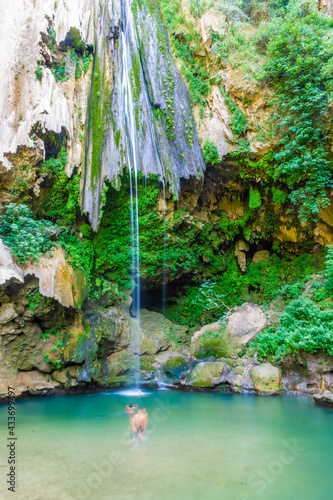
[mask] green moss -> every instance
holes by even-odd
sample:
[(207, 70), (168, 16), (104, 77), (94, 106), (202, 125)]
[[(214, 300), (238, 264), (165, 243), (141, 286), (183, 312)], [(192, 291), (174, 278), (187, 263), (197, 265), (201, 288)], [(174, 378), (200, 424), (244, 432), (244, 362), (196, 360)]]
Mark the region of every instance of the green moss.
[(251, 186), (250, 190), (249, 199), (249, 207), (251, 210), (255, 210), (261, 207), (261, 198), (259, 190), (253, 189)]
[(155, 370), (154, 366), (155, 360), (155, 356), (153, 355), (143, 355), (141, 356), (140, 357), (140, 367), (142, 370), (149, 371), (153, 371)]
[(115, 141), (117, 148), (119, 148), (121, 137), (121, 132), (122, 131), (118, 130), (117, 131), (115, 134)]
[(88, 126), (91, 134), (91, 142), (92, 146), (91, 159), (91, 169), (90, 167), (92, 188), (95, 189), (100, 176), (101, 164), (105, 138), (105, 131), (106, 127), (109, 122), (111, 113), (110, 100), (110, 90), (107, 84), (103, 68), (100, 67), (100, 61), (97, 56), (93, 73), (93, 80), (89, 114), (89, 122)]
[(220, 332), (212, 331), (206, 331), (202, 336), (199, 342), (199, 345), (196, 353), (196, 357), (200, 359), (211, 357), (220, 358), (224, 358), (233, 357), (237, 352), (236, 345), (230, 336), (227, 331)]

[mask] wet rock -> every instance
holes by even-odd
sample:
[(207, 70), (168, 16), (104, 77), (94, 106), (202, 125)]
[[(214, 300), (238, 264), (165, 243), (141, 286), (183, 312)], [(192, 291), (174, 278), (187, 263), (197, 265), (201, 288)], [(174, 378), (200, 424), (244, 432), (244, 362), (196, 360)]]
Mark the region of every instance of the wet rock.
[(86, 323), (83, 326), (81, 314), (77, 314), (69, 332), (66, 338), (66, 345), (63, 352), (63, 358), (65, 363), (73, 362), (78, 363), (83, 363), (87, 359), (91, 359), (95, 358), (98, 349), (98, 345), (96, 337)]
[(168, 378), (177, 379), (181, 378), (183, 374), (185, 374), (190, 369), (191, 363), (190, 359), (183, 355), (177, 353), (173, 353), (169, 357), (163, 368), (165, 373)]
[(321, 394), (316, 394), (313, 396), (315, 403), (315, 404), (325, 406), (331, 408), (333, 408), (333, 392), (327, 391), (325, 391)]
[(132, 370), (138, 367), (138, 357), (125, 351), (121, 351), (123, 352), (113, 354), (107, 358), (106, 363), (107, 376), (116, 376), (123, 375)]
[(213, 387), (214, 385), (213, 379), (215, 379), (220, 376), (221, 376), (223, 368), (225, 364), (222, 362), (201, 362), (194, 367), (189, 376), (186, 383), (191, 386), (196, 387), (203, 387), (201, 388), (209, 387)]
[[(140, 314), (140, 355), (154, 355), (160, 352), (165, 351), (172, 347), (175, 350), (180, 350), (179, 343), (183, 340), (185, 344), (189, 339), (188, 333), (189, 329), (187, 326), (175, 325), (161, 314), (153, 311), (149, 311), (145, 309), (141, 309)], [(133, 319), (132, 328), (135, 332), (136, 325), (133, 323), (137, 320)]]
[[(58, 383), (51, 379), (50, 375), (43, 374), (36, 370), (30, 371), (20, 372), (15, 380), (11, 382), (11, 387), (13, 387), (16, 395), (18, 397), (26, 395), (45, 395), (53, 392), (55, 389), (60, 387)], [(2, 388), (0, 388), (0, 393), (3, 393)]]
[(283, 389), (282, 380), (282, 375), (280, 370), (276, 367), (269, 363), (266, 363), (256, 366), (251, 370), (250, 375), (254, 385), (255, 390), (260, 393), (267, 394), (275, 394), (279, 393)]
[(267, 318), (258, 305), (247, 303), (245, 303), (237, 309), (234, 313), (229, 316), (227, 323), (227, 328), (231, 335), (239, 344), (244, 345), (250, 341), (267, 326)]
[(56, 370), (52, 372), (52, 379), (64, 386), (67, 389), (75, 387), (79, 385), (78, 379), (79, 375), (82, 370), (82, 365), (71, 365), (71, 366), (64, 368), (61, 370)]
[(98, 357), (102, 358), (106, 358), (113, 352), (124, 349), (130, 343), (130, 331), (131, 319), (128, 311), (126, 308), (116, 307), (111, 307), (106, 310), (99, 311), (93, 316), (85, 316), (89, 321), (90, 327), (95, 334), (98, 344)]

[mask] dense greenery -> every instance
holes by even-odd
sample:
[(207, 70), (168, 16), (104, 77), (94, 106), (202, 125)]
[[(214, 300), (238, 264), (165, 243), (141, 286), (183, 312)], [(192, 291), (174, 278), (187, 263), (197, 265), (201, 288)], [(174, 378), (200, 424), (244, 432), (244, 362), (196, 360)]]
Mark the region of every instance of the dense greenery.
[(207, 140), (204, 144), (202, 150), (203, 154), (206, 164), (210, 164), (213, 165), (219, 162), (221, 160), (220, 159), (217, 147), (215, 143), (211, 141)]
[(277, 122), (277, 128), (281, 135), (281, 149), (274, 155), (275, 167), (274, 178), (283, 179), (292, 190), (290, 198), (293, 203), (300, 206), (300, 216), (303, 221), (316, 218), (320, 207), (329, 205), (327, 189), (332, 187), (332, 162), (329, 149), (327, 132), (325, 126), (333, 80), (332, 72), (333, 58), (332, 36), (333, 32), (333, 21), (319, 13), (317, 9), (317, 2), (307, 1), (298, 1), (289, 3), (283, 16), (275, 18), (261, 35), (268, 38), (266, 55), (267, 59), (264, 68), (264, 78), (273, 86), (276, 93), (274, 118)]
[(286, 308), (285, 312), (281, 317), (279, 326), (275, 329), (270, 327), (262, 333), (258, 335), (252, 345), (256, 350), (260, 361), (268, 358), (277, 361), (289, 354), (294, 354), (300, 351), (315, 353), (320, 350), (325, 351), (328, 355), (333, 355), (333, 311), (330, 306), (326, 307), (321, 306), (308, 299), (302, 297), (289, 304)]
[(36, 261), (47, 251), (53, 247), (54, 243), (51, 239), (55, 229), (51, 222), (43, 219), (39, 220), (35, 220), (32, 213), (26, 204), (18, 205), (12, 203), (6, 206), (4, 215), (0, 216), (0, 235), (5, 245), (9, 246), (13, 254), (19, 263), (26, 264), (29, 260)]
[(280, 297), (291, 299), (297, 297), (304, 290), (304, 284), (311, 275), (323, 271), (325, 255), (323, 251), (313, 255), (308, 254), (297, 257), (290, 255), (286, 258), (282, 258), (277, 255), (272, 255), (269, 260), (261, 261), (257, 263), (252, 262), (248, 264), (246, 272), (242, 273), (239, 268), (236, 258), (230, 253), (225, 256), (226, 269), (222, 275), (215, 274), (215, 283), (208, 282), (209, 286), (206, 290), (201, 287), (191, 286), (181, 292), (176, 302), (168, 308), (166, 314), (172, 320), (178, 323), (194, 325), (199, 323), (204, 324), (218, 319), (233, 306), (238, 306), (245, 302), (253, 302), (263, 305), (267, 305), (272, 301)]
[[(163, 218), (163, 213), (158, 208), (158, 200), (160, 196), (160, 188), (158, 176), (152, 175), (145, 181), (139, 173), (138, 184), (138, 191), (140, 260), (141, 276), (149, 281), (149, 276), (154, 276), (162, 283), (163, 265), (165, 261), (166, 272), (167, 276), (175, 276), (180, 270), (183, 272), (195, 268), (197, 261), (192, 251), (180, 244), (181, 240), (175, 228), (175, 223), (168, 224), (168, 235), (166, 235), (166, 228)], [(123, 177), (121, 187), (118, 191), (111, 186), (107, 193), (107, 199), (104, 209), (104, 213), (99, 230), (94, 240), (94, 247), (96, 254), (96, 272), (103, 274), (110, 280), (116, 281), (121, 288), (129, 289), (132, 285), (131, 264), (135, 250), (131, 241), (131, 204), (129, 188), (129, 176), (127, 172)], [(134, 276), (138, 271), (135, 267)]]
[(57, 158), (51, 158), (45, 162), (40, 167), (41, 174), (48, 174), (52, 181), (52, 186), (47, 196), (43, 200), (38, 209), (38, 214), (51, 220), (57, 224), (71, 226), (79, 219), (80, 213), (79, 196), (80, 176), (76, 173), (69, 179), (65, 171), (67, 160), (66, 148), (63, 146)]

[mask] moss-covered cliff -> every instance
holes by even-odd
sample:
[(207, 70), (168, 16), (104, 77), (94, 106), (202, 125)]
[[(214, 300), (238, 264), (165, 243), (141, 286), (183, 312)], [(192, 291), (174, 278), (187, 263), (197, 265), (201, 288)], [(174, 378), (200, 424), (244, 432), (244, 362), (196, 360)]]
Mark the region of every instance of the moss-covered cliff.
[[(331, 325), (331, 251), (324, 247), (333, 244), (331, 99), (332, 95), (332, 21), (325, 6), (311, 1), (286, 2), (245, 0), (237, 2), (173, 1), (91, 2), (68, 6), (51, 2), (36, 5), (20, 15), (26, 30), (7, 37), (8, 51), (1, 67), (1, 135), (0, 234), (3, 242), (1, 260), (1, 347), (11, 366), (2, 373), (6, 380), (20, 376), (19, 371), (38, 371), (37, 383), (83, 388), (86, 384), (113, 385), (129, 382), (128, 374), (136, 370), (135, 353), (128, 351), (133, 323), (129, 307), (136, 282), (141, 281), (141, 305), (167, 317), (167, 339), (159, 339), (160, 333), (144, 338), (143, 362), (153, 373), (156, 360), (151, 358), (170, 348), (183, 355), (194, 330), (221, 317), (246, 301), (256, 303), (271, 312), (270, 330), (259, 335), (248, 354), (276, 362), (291, 354), (323, 352), (325, 356), (332, 354), (323, 340)], [(133, 264), (133, 203), (131, 196), (137, 197), (140, 258)], [(314, 318), (320, 316), (325, 327), (321, 332)], [(297, 338), (301, 321), (305, 340)], [(208, 344), (221, 344), (213, 335)], [(281, 327), (276, 319), (285, 313)], [(311, 312), (303, 318), (304, 308)]]

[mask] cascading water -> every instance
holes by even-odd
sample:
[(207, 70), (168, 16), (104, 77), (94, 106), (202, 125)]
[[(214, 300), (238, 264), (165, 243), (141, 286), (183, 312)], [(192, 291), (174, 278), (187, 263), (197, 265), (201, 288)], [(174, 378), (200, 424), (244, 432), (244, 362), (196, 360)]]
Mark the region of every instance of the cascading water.
[[(98, 230), (100, 211), (103, 200), (103, 183), (109, 178), (117, 187), (125, 164), (132, 169), (134, 196), (135, 174), (139, 169), (145, 176), (150, 173), (157, 174), (166, 182), (171, 193), (176, 196), (180, 188), (180, 178), (187, 179), (191, 176), (202, 177), (205, 166), (192, 113), (190, 95), (172, 59), (158, 4), (147, 0), (103, 0), (103, 16), (99, 16), (96, 2), (96, 21), (99, 25), (95, 42), (94, 65), (85, 149), (82, 195), (82, 208), (88, 213), (94, 230)], [(126, 88), (128, 104), (126, 120), (124, 108), (124, 92)], [(137, 206), (133, 199), (133, 210)]]
[[(138, 172), (139, 168), (137, 132), (135, 124), (135, 114), (133, 102), (133, 96), (130, 78), (129, 56), (127, 51), (129, 45), (126, 41), (126, 36), (134, 34), (127, 32), (133, 28), (133, 24), (126, 22), (131, 14), (128, 2), (128, 0), (125, 3), (123, 28), (120, 35), (120, 39), (122, 54), (122, 76), (121, 87), (123, 95), (123, 117), (125, 125), (126, 136), (127, 158), (130, 180), (130, 199), (131, 221), (131, 249), (132, 257), (131, 262), (133, 281), (136, 276), (135, 301), (135, 309), (136, 325), (135, 330), (132, 334), (132, 348), (133, 352), (137, 353), (137, 371), (140, 367), (140, 264), (139, 216), (138, 189)], [(134, 187), (133, 184), (133, 174), (134, 176)]]
[(98, 230), (102, 206), (105, 181), (109, 179), (117, 186), (125, 165), (129, 169), (130, 188), (131, 273), (136, 284), (133, 303), (134, 315), (131, 348), (137, 360), (137, 372), (140, 367), (140, 258), (138, 178), (139, 170), (146, 179), (149, 173), (158, 174), (162, 182), (163, 196), (163, 263), (162, 286), (162, 309), (164, 313), (166, 302), (166, 246), (167, 236), (166, 213), (166, 183), (171, 193), (176, 196), (180, 188), (180, 178), (201, 177), (205, 167), (191, 109), (191, 101), (186, 87), (172, 59), (158, 4), (147, 0), (103, 0), (103, 16), (99, 15), (97, 3), (95, 17), (99, 27), (95, 41), (94, 64), (85, 148), (83, 183), (81, 187), (82, 207), (89, 215), (94, 231)]

